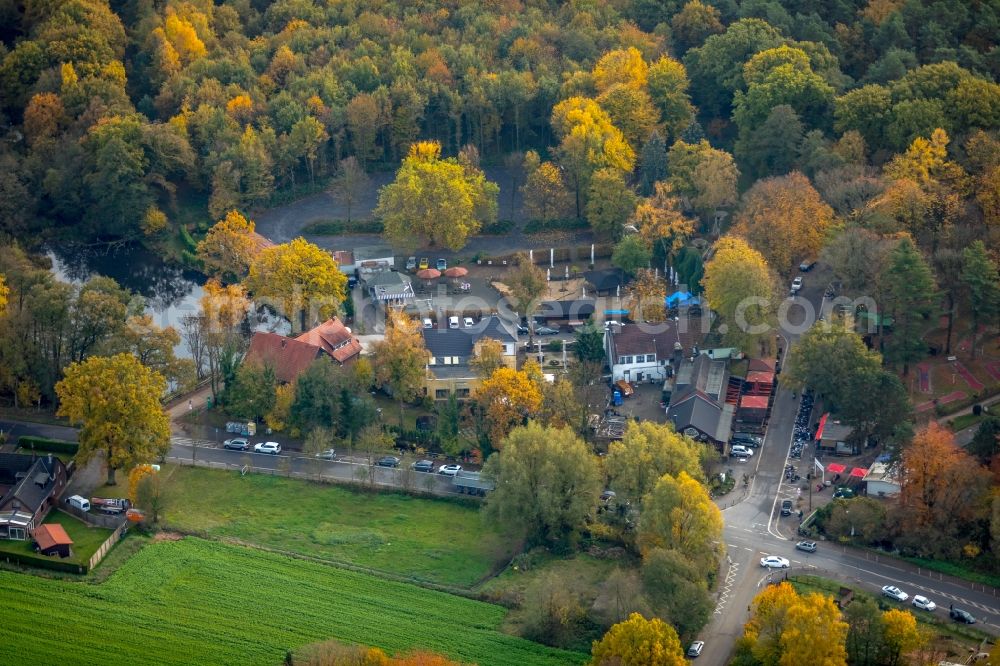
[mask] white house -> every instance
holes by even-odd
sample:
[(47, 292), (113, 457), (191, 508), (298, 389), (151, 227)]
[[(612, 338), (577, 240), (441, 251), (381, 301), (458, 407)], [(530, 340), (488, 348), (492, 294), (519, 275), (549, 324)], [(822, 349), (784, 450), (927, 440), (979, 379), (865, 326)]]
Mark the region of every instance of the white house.
[(889, 466), (882, 462), (874, 462), (863, 479), (866, 485), (868, 497), (890, 497), (898, 495), (901, 489), (899, 480), (894, 470), (890, 469)]
[(638, 383), (644, 382), (661, 383), (666, 379), (669, 367), (675, 356), (679, 359), (681, 354), (674, 351), (689, 350), (699, 343), (702, 337), (700, 319), (686, 319), (681, 322), (683, 326), (674, 321), (654, 323), (610, 324), (606, 327), (604, 340), (607, 359), (612, 375), (612, 381), (623, 380)]

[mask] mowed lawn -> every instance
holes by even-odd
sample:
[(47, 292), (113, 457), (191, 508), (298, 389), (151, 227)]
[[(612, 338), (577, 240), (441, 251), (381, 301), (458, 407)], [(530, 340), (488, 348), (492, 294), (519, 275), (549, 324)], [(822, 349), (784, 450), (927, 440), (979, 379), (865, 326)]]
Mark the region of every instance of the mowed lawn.
[(5, 552), (19, 553), (29, 555), (43, 559), (50, 559), (61, 562), (86, 565), (94, 553), (111, 536), (112, 530), (91, 526), (72, 516), (54, 508), (44, 520), (44, 524), (61, 524), (73, 542), (71, 549), (71, 556), (66, 558), (55, 556), (48, 557), (35, 552), (33, 545), (33, 540), (17, 541), (0, 540), (0, 553)]
[(144, 664), (279, 664), (289, 649), (332, 638), (345, 642), (375, 645), (391, 653), (423, 648), (482, 666), (541, 666), (583, 663), (586, 655), (554, 649), (498, 632), (506, 609), (461, 597), (245, 547), (189, 537), (179, 541), (163, 541), (145, 547), (105, 581), (97, 585), (44, 578), (0, 570), (0, 588), (5, 603), (0, 604), (0, 652), (6, 664), (101, 664), (105, 666)]
[(484, 522), (477, 507), (444, 500), (418, 498), (403, 494), (369, 493), (348, 488), (288, 478), (230, 472), (187, 467), (169, 468), (168, 505), (164, 519), (165, 527), (215, 538), (230, 538), (302, 554), (361, 565), (430, 582), (469, 587), (506, 562), (512, 554), (513, 545)]

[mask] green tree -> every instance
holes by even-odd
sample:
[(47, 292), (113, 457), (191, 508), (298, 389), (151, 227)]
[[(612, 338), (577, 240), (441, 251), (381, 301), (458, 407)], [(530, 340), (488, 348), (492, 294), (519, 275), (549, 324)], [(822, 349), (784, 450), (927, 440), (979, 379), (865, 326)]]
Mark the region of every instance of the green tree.
[(667, 150), (665, 141), (659, 131), (653, 131), (642, 148), (639, 160), (639, 170), (641, 175), (640, 186), (641, 193), (646, 196), (651, 194), (655, 183), (664, 179), (668, 176), (667, 163)]
[(973, 438), (966, 446), (966, 450), (983, 464), (987, 466), (1000, 450), (1000, 417), (991, 416), (980, 423)]
[(883, 626), (881, 620), (881, 613), (876, 602), (871, 598), (865, 595), (853, 600), (844, 610), (844, 619), (848, 625), (848, 629), (845, 646), (849, 663), (859, 666), (875, 666), (879, 665), (878, 657), (882, 649), (883, 641)]
[(514, 429), (506, 439), (501, 450), (489, 457), (483, 470), (483, 475), (494, 480), (496, 487), (487, 498), (486, 512), (508, 530), (527, 538), (530, 543), (564, 547), (574, 542), (585, 521), (594, 511), (601, 488), (601, 481), (597, 460), (585, 443), (567, 428), (547, 428), (530, 421), (527, 426)]
[(716, 209), (734, 204), (737, 199), (737, 183), (739, 172), (731, 155), (724, 151), (713, 148), (703, 139), (695, 143), (688, 143), (682, 140), (675, 142), (668, 154), (669, 183), (677, 194), (687, 197), (695, 208), (703, 214), (713, 213)]
[(595, 325), (593, 321), (588, 320), (584, 327), (577, 331), (573, 348), (574, 355), (582, 362), (589, 362), (596, 363), (601, 362), (605, 359), (604, 339), (603, 332)]
[(620, 130), (633, 149), (637, 150), (648, 137), (658, 128), (660, 112), (653, 104), (649, 94), (643, 89), (624, 83), (619, 83), (607, 89), (597, 97), (597, 101), (609, 117), (614, 126)]
[(343, 372), (330, 357), (323, 356), (312, 363), (296, 379), (294, 397), (291, 410), (294, 424), (303, 433), (319, 428), (332, 428), (339, 424), (339, 406), (337, 399), (340, 390), (347, 382)]
[(700, 462), (702, 446), (678, 433), (669, 425), (643, 421), (630, 421), (621, 441), (611, 443), (605, 462), (605, 466), (610, 482), (610, 486), (625, 499), (637, 504), (651, 491), (665, 473), (677, 477), (682, 470), (694, 479), (703, 480), (704, 476)]
[(638, 269), (648, 267), (652, 254), (643, 239), (634, 233), (625, 237), (615, 245), (611, 261), (613, 265), (621, 269), (631, 277), (635, 275)]
[(871, 373), (881, 371), (881, 356), (875, 351), (868, 350), (860, 336), (845, 325), (839, 325), (835, 322), (833, 326), (813, 326), (805, 332), (789, 353), (786, 364), (784, 382), (790, 387), (800, 390), (809, 387), (822, 397), (826, 406), (833, 411), (840, 409), (852, 401), (861, 398), (853, 392), (856, 387), (853, 379), (857, 374), (869, 378)]
[(716, 603), (709, 592), (703, 569), (683, 551), (656, 548), (650, 551), (643, 558), (641, 573), (644, 589), (658, 615), (669, 621), (683, 638), (693, 638), (708, 623)]
[(720, 19), (720, 13), (717, 8), (709, 4), (705, 4), (697, 0), (689, 0), (671, 20), (671, 27), (677, 52), (682, 55), (692, 48), (701, 46), (708, 37), (714, 34), (722, 33), (725, 29)]
[(461, 436), (461, 413), (459, 403), (456, 395), (453, 391), (449, 396), (447, 401), (438, 406), (438, 418), (436, 431), (442, 450), (451, 455), (455, 455), (461, 452), (465, 443)]
[(689, 82), (684, 64), (667, 56), (662, 56), (649, 67), (647, 87), (651, 98), (660, 111), (660, 119), (669, 138), (676, 138), (683, 129), (688, 126), (694, 117), (694, 109), (688, 93)]
[(747, 84), (746, 92), (735, 91), (733, 117), (743, 133), (747, 132), (760, 125), (775, 106), (787, 104), (811, 127), (821, 127), (827, 125), (827, 114), (833, 99), (834, 90), (820, 75), (813, 72), (807, 55), (799, 49), (783, 46), (756, 53), (744, 66), (744, 78)]
[(117, 469), (130, 468), (139, 463), (164, 456), (169, 449), (169, 420), (160, 402), (166, 390), (166, 382), (160, 374), (143, 366), (136, 358), (128, 354), (118, 354), (110, 357), (92, 357), (67, 367), (63, 379), (54, 386), (60, 402), (57, 414), (80, 426), (79, 437), (80, 448), (76, 456), (77, 464), (84, 465), (101, 452), (105, 458), (108, 485), (116, 485), (115, 473)]
[(886, 145), (885, 133), (887, 128), (892, 107), (891, 92), (885, 87), (873, 83), (850, 91), (836, 98), (834, 102), (835, 129), (840, 132), (854, 130), (860, 133), (866, 144), (874, 149)]
[(993, 321), (1000, 310), (1000, 279), (996, 265), (991, 259), (982, 240), (977, 240), (963, 251), (964, 264), (961, 279), (967, 290), (971, 308), (972, 322), (972, 340), (970, 356), (975, 359), (976, 344), (978, 337), (980, 324), (984, 321)]
[(498, 187), (486, 179), (481, 170), (471, 165), (462, 165), (454, 158), (441, 159), (441, 145), (436, 142), (418, 142), (411, 145), (409, 153), (398, 170), (394, 182), (381, 188), (376, 215), (383, 219), (386, 238), (403, 247), (415, 247), (422, 244), (439, 244), (452, 250), (458, 250), (464, 246), (469, 236), (477, 233), (483, 224), (488, 224), (496, 220)]
[(735, 152), (748, 175), (754, 179), (787, 174), (793, 169), (803, 138), (803, 126), (798, 115), (791, 106), (782, 104), (772, 108), (766, 120), (759, 125), (741, 134), (735, 148)]
[(242, 363), (238, 368), (232, 381), (227, 383), (225, 397), (225, 403), (229, 412), (236, 416), (248, 418), (259, 421), (274, 408), (276, 401), (276, 390), (278, 386), (273, 367), (263, 366), (251, 363)]
[(612, 626), (600, 641), (595, 641), (592, 650), (591, 666), (683, 666), (687, 663), (677, 634), (673, 627), (657, 618), (649, 620), (634, 612), (627, 620)]
[(935, 295), (935, 287), (931, 269), (909, 237), (904, 237), (897, 245), (890, 256), (889, 264), (885, 267), (881, 280), (884, 287), (884, 312), (892, 316), (894, 320), (892, 333), (885, 345), (885, 357), (888, 362), (902, 364), (904, 376), (908, 374), (909, 364), (923, 357), (926, 349), (922, 339), (926, 325), (925, 320), (931, 313)]
[(591, 178), (586, 208), (587, 218), (595, 233), (604, 237), (617, 238), (621, 235), (621, 227), (635, 209), (637, 201), (635, 194), (626, 183), (621, 171), (617, 169), (606, 168), (596, 171)]
[(573, 215), (573, 198), (566, 186), (560, 168), (550, 162), (546, 162), (538, 164), (529, 162), (532, 157), (537, 161), (537, 154), (530, 150), (525, 159), (527, 176), (521, 189), (525, 214), (531, 218), (544, 221), (569, 218)]

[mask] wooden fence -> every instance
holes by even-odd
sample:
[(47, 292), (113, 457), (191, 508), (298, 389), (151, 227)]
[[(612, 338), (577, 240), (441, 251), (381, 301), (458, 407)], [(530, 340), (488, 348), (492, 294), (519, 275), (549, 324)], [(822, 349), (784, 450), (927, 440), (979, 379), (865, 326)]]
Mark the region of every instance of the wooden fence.
[(122, 537), (128, 525), (128, 521), (123, 521), (112, 533), (108, 538), (95, 552), (90, 559), (88, 565), (88, 571), (93, 570), (110, 550)]

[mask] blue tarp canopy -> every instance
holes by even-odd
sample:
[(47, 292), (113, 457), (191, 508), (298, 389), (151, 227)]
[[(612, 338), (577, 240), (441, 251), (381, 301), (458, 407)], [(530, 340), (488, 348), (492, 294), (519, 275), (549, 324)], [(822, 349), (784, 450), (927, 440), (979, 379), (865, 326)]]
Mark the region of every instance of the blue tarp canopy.
[(700, 300), (689, 292), (685, 291), (678, 291), (665, 298), (665, 303), (667, 307), (673, 307), (687, 305), (700, 305)]

